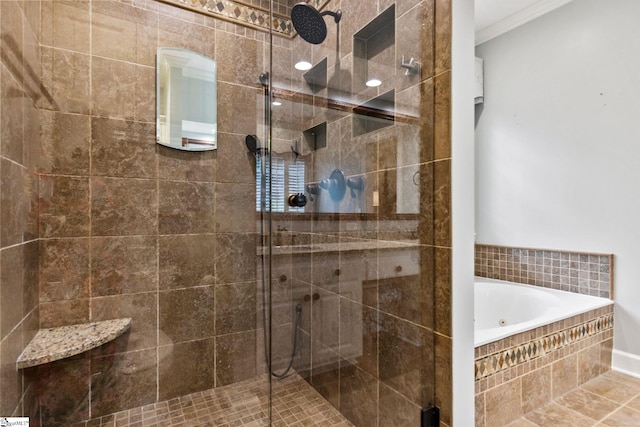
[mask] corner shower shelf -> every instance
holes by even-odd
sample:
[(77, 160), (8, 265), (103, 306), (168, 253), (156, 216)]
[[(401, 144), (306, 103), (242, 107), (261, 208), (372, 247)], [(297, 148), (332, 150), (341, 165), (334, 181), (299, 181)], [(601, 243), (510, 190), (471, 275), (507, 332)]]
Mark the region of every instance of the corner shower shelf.
[(130, 327), (131, 322), (130, 318), (110, 320), (52, 328), (39, 330), (20, 356), (17, 361), (17, 368), (22, 369), (39, 365), (70, 357), (100, 346), (115, 339), (127, 331)]

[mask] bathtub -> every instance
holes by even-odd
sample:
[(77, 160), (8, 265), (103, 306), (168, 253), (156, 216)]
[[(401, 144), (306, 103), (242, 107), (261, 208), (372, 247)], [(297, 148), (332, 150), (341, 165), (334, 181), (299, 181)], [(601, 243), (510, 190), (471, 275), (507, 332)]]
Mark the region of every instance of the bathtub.
[(508, 282), (480, 277), (476, 277), (474, 288), (474, 311), (475, 347), (499, 340), (515, 334), (529, 330), (612, 304), (611, 300), (607, 299), (535, 286)]

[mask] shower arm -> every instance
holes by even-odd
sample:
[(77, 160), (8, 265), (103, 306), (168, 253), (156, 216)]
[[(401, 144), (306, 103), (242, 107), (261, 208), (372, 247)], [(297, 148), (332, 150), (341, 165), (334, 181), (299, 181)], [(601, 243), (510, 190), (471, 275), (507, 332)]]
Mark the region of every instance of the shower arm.
[(342, 11), (340, 10), (335, 11), (337, 12), (329, 11), (325, 11), (320, 13), (321, 16), (326, 16), (328, 15), (333, 17), (335, 21), (335, 23), (339, 23), (341, 19), (342, 15)]

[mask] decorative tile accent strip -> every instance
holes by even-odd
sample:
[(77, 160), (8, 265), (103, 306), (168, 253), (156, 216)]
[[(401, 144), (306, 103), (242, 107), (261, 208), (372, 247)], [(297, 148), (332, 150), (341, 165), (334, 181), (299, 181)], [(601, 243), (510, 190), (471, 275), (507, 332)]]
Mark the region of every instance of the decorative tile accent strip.
[(613, 254), (585, 253), (499, 246), (477, 244), (475, 251), (475, 274), (478, 276), (545, 287), (606, 298), (613, 298)]
[[(258, 6), (252, 5), (236, 0), (156, 0), (161, 2), (173, 5), (217, 18), (233, 22), (237, 24), (267, 32), (271, 29), (277, 34), (288, 37), (293, 37), (295, 33), (289, 16), (278, 13), (273, 13), (273, 20), (272, 22), (268, 10)], [(307, 2), (320, 10), (328, 3), (328, 0), (311, 0)]]
[(540, 338), (536, 338), (523, 344), (504, 349), (484, 357), (475, 360), (475, 379), (478, 380), (507, 369), (530, 361), (562, 348), (590, 337), (613, 327), (613, 313), (609, 313), (592, 320), (583, 323), (548, 335)]

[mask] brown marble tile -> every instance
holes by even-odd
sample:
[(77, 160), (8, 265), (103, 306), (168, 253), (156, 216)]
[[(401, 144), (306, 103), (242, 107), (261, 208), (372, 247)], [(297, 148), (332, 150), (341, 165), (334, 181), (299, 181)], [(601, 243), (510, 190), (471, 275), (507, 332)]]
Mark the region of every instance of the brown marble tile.
[(32, 373), (37, 379), (35, 386), (36, 393), (39, 398), (42, 426), (68, 425), (89, 418), (89, 406), (91, 373), (90, 368), (90, 359), (85, 355), (79, 355), (74, 357), (57, 361), (32, 368)]
[[(0, 229), (0, 243), (1, 247), (5, 247), (23, 242), (24, 238), (29, 238), (28, 228), (29, 218), (31, 211), (29, 204), (31, 198), (29, 193), (30, 188), (27, 171), (17, 164), (3, 158), (0, 162), (0, 222), (2, 226)], [(32, 212), (36, 213), (37, 209)]]
[(109, 119), (96, 117), (91, 120), (91, 141), (92, 173), (96, 176), (101, 176), (135, 178), (153, 178), (157, 176), (156, 169), (155, 148), (155, 126), (150, 123), (145, 123), (128, 120)]
[(372, 376), (378, 377), (378, 311), (353, 301), (344, 298), (340, 298), (340, 354), (343, 359), (350, 361), (350, 363)]
[(0, 254), (0, 338), (4, 339), (23, 319), (23, 297), (24, 293), (23, 278), (24, 263), (23, 258), (23, 244), (2, 250)]
[(331, 349), (335, 353), (339, 353), (340, 300), (341, 298), (336, 294), (314, 286), (312, 288), (313, 293), (312, 298), (317, 297), (316, 301), (312, 299), (312, 339)]
[(214, 235), (178, 235), (174, 236), (158, 236), (159, 252), (159, 286), (161, 290), (167, 290), (198, 286), (209, 286), (215, 284), (215, 257), (211, 254), (215, 254), (216, 240)]
[(214, 367), (215, 349), (214, 339), (206, 339), (173, 344), (169, 346), (162, 346), (158, 348), (159, 360), (159, 396), (160, 400), (168, 399), (207, 389), (214, 387), (215, 381)]
[(91, 122), (88, 116), (73, 114), (67, 114), (46, 110), (40, 110), (41, 120), (41, 149), (39, 159), (41, 171), (47, 173), (88, 176), (89, 172), (91, 127)]
[(55, 237), (83, 237), (89, 234), (90, 221), (89, 212), (90, 200), (89, 177), (75, 177), (51, 175), (43, 175), (40, 177), (39, 192), (40, 236), (44, 238)]
[(640, 419), (640, 411), (635, 410), (626, 406), (610, 415), (602, 421), (599, 425), (606, 426), (616, 427), (625, 426), (630, 426), (637, 425)]
[(45, 109), (63, 111), (67, 113), (73, 113), (88, 114), (91, 106), (90, 88), (91, 62), (89, 55), (65, 50), (42, 47), (42, 73), (43, 89), (48, 96), (43, 97), (41, 101), (41, 107)]
[(110, 414), (131, 407), (154, 403), (156, 399), (157, 379), (156, 374), (157, 370), (156, 349), (103, 356), (91, 360), (91, 416), (95, 417)]
[(41, 38), (44, 45), (51, 46), (55, 46), (63, 49), (85, 53), (89, 53), (90, 49), (90, 16), (91, 2), (87, 0), (79, 1), (66, 1), (42, 2), (42, 31)]
[(537, 408), (548, 402), (551, 395), (551, 386), (552, 384), (551, 369), (550, 365), (536, 370), (535, 370), (527, 374), (522, 377), (522, 406), (525, 413)]
[(439, 160), (451, 157), (451, 91), (451, 76), (450, 72), (446, 72), (435, 77), (435, 85), (434, 106), (435, 110), (434, 133), (434, 159)]
[(452, 288), (451, 265), (451, 249), (437, 248), (434, 250), (435, 258), (434, 262), (435, 266), (435, 289), (434, 306), (435, 316), (434, 314), (435, 331), (448, 336), (452, 336), (451, 327), (451, 296)]
[(40, 302), (81, 299), (89, 297), (90, 278), (89, 269), (90, 262), (89, 249), (89, 238), (49, 239), (40, 240)]
[(258, 83), (257, 77), (263, 72), (262, 56), (257, 54), (262, 52), (262, 45), (256, 41), (225, 32), (216, 32), (215, 57), (218, 63), (218, 81), (231, 82), (235, 84), (253, 87)]
[(132, 78), (136, 73), (137, 70), (134, 64), (93, 56), (91, 68), (91, 80), (101, 84), (92, 86), (91, 99), (91, 106), (93, 115), (127, 119), (135, 119), (135, 99), (136, 87), (136, 80)]
[(257, 359), (257, 354), (262, 354), (257, 347), (258, 339), (255, 331), (249, 331), (216, 337), (216, 370), (215, 375), (217, 387), (237, 382), (253, 377), (257, 372), (257, 365), (262, 362)]
[(230, 134), (218, 132), (218, 146), (216, 162), (216, 182), (233, 182), (255, 184), (256, 180), (256, 157), (247, 151), (244, 135)]
[(436, 246), (440, 246), (451, 247), (451, 164), (449, 160), (439, 161), (434, 164), (434, 242)]
[(418, 217), (417, 236), (421, 245), (434, 245), (435, 233), (434, 221), (435, 207), (434, 180), (434, 163), (421, 164), (420, 166), (418, 179), (420, 196), (420, 214)]
[(577, 377), (577, 354), (573, 354), (557, 361), (552, 364), (552, 397), (557, 398), (578, 386)]
[(255, 184), (217, 183), (215, 186), (215, 207), (216, 211), (215, 220), (215, 228), (216, 232), (252, 232), (256, 231), (256, 227), (259, 217), (255, 210), (246, 205), (252, 205), (246, 201), (253, 202), (256, 197), (256, 189)]
[(311, 353), (312, 367), (310, 383), (322, 396), (326, 400), (332, 405), (337, 408), (339, 407), (340, 391), (339, 374), (340, 376), (340, 359), (338, 354), (328, 347), (325, 346), (318, 341), (312, 339), (311, 344)]
[(517, 419), (523, 414), (521, 403), (521, 382), (519, 379), (507, 382), (499, 386), (489, 390), (485, 394), (485, 421), (487, 426), (501, 426)]
[(420, 424), (420, 412), (421, 408), (417, 405), (411, 402), (397, 392), (383, 384), (379, 382), (379, 402), (378, 427), (412, 427)]
[(475, 427), (486, 427), (485, 416), (485, 393), (480, 393), (475, 395)]
[[(194, 18), (195, 14), (189, 11), (185, 11), (171, 6), (171, 15), (160, 13), (159, 17), (158, 46), (169, 46), (186, 49), (213, 58), (217, 59), (215, 49), (218, 43), (215, 43), (217, 33), (214, 29), (207, 26), (194, 24)], [(186, 13), (187, 16), (178, 17), (174, 15), (175, 10), (181, 13)], [(258, 74), (255, 74), (256, 78)]]
[(92, 236), (155, 234), (157, 228), (157, 203), (156, 181), (148, 180), (117, 178), (92, 178), (91, 183), (92, 204), (91, 208), (92, 224)]
[[(23, 276), (22, 280), (24, 288), (23, 289), (23, 316), (27, 315), (38, 305), (39, 301), (39, 242), (36, 240), (23, 244)], [(0, 269), (0, 276), (2, 272), (2, 269)]]
[(39, 304), (40, 320), (40, 328), (49, 328), (90, 322), (90, 308), (89, 299), (81, 299), (79, 300), (66, 300), (51, 302), (42, 302)]
[(637, 397), (629, 401), (626, 405), (628, 407), (635, 410), (640, 411), (640, 396)]
[(91, 244), (91, 266), (92, 296), (101, 296), (155, 291), (158, 287), (158, 279), (156, 238), (151, 236), (133, 236), (131, 237), (93, 237)]
[(378, 284), (379, 290), (379, 294), (378, 298), (380, 311), (391, 314), (414, 323), (427, 327), (433, 326), (433, 312), (430, 308), (433, 304), (433, 284), (425, 281), (421, 274), (406, 276), (401, 276), (393, 278), (379, 279)]
[(154, 59), (157, 45), (157, 36), (158, 14), (154, 12), (120, 2), (98, 2), (92, 4), (92, 27), (91, 38), (93, 55), (151, 66), (155, 65)]
[[(434, 334), (435, 348), (435, 405), (440, 408), (440, 417), (441, 421), (448, 424), (452, 424), (453, 410), (453, 379), (452, 356), (453, 350), (452, 339), (438, 334)], [(426, 378), (422, 381), (434, 381), (430, 378)], [(427, 399), (427, 403), (432, 402)], [(426, 406), (423, 402), (423, 407)]]
[(160, 179), (187, 181), (197, 181), (212, 182), (216, 180), (216, 170), (219, 166), (218, 161), (220, 146), (220, 142), (217, 150), (198, 152), (190, 152), (178, 150), (156, 144), (156, 148), (158, 155), (158, 174)]
[(138, 65), (135, 68), (135, 94), (133, 95), (134, 103), (134, 114), (135, 120), (143, 122), (154, 123), (156, 115), (156, 97), (150, 94), (154, 93), (156, 78), (156, 71), (155, 67)]
[(256, 282), (248, 282), (244, 283), (226, 284), (217, 286), (215, 290), (215, 334), (220, 335), (257, 329), (257, 299), (259, 290)]
[(598, 376), (601, 370), (600, 357), (600, 345), (594, 345), (583, 350), (577, 353), (578, 359), (578, 383), (582, 384)]
[(190, 288), (171, 291), (162, 291), (159, 295), (159, 327), (174, 343), (211, 337), (214, 335), (214, 323), (215, 319), (214, 312), (214, 287), (204, 287)]
[(317, 252), (312, 254), (311, 258), (311, 282), (316, 286), (335, 293), (339, 292), (339, 283), (341, 272), (339, 261), (339, 253), (337, 252), (332, 253), (326, 252)]
[(566, 408), (557, 404), (557, 403), (552, 402), (535, 411), (526, 414), (524, 418), (540, 426), (553, 426), (582, 427), (592, 425), (593, 421), (589, 418), (579, 413)]
[(378, 398), (378, 382), (376, 378), (361, 370), (349, 362), (341, 361), (340, 378), (340, 412), (355, 425), (371, 426), (377, 423), (379, 405)]
[(556, 401), (559, 404), (582, 414), (596, 421), (600, 420), (618, 408), (617, 404), (609, 400), (589, 392), (583, 389), (579, 388), (564, 395)]
[(434, 70), (436, 74), (442, 73), (443, 71), (451, 69), (451, 40), (452, 36), (451, 21), (451, 0), (435, 0), (435, 32), (434, 55)]
[[(25, 131), (25, 103), (27, 96), (23, 91), (21, 83), (16, 80), (6, 66), (1, 66), (0, 71), (0, 134), (2, 138), (0, 149), (1, 155), (22, 165), (23, 161), (23, 143)], [(6, 9), (15, 9), (16, 13), (20, 13), (15, 1), (1, 3), (2, 11), (6, 13)], [(7, 29), (3, 26), (1, 31), (3, 39), (8, 38), (12, 40), (17, 35), (13, 34), (6, 34)], [(21, 19), (18, 15), (18, 30), (20, 35), (22, 29), (20, 25)], [(3, 23), (9, 21), (5, 17)], [(3, 40), (3, 45), (8, 43)]]
[(432, 381), (434, 377), (434, 345), (432, 333), (426, 329), (388, 315), (381, 313), (380, 318), (379, 347), (379, 370), (380, 380), (413, 402), (419, 405), (425, 405), (434, 394), (434, 385)]
[(425, 2), (405, 13), (396, 20), (396, 46), (403, 46), (397, 53), (396, 61), (400, 62), (400, 56), (404, 55), (406, 59), (413, 58), (420, 61), (421, 69), (420, 76), (416, 75), (404, 76), (404, 69), (398, 69), (399, 79), (397, 83), (402, 88), (415, 84), (434, 75), (434, 35), (433, 31), (434, 15), (434, 6), (433, 2)]
[(210, 183), (204, 183), (169, 181), (160, 181), (159, 186), (159, 199), (158, 226), (160, 234), (191, 234), (212, 233), (214, 229), (214, 185)]
[(256, 128), (258, 121), (262, 120), (261, 115), (263, 113), (258, 113), (256, 100), (260, 99), (261, 93), (257, 88), (252, 88), (240, 86), (218, 81), (218, 105), (223, 105), (226, 107), (218, 110), (218, 132), (229, 133), (233, 133), (246, 135), (251, 134), (256, 134)]
[(130, 332), (128, 340), (127, 351), (131, 351), (152, 348), (158, 345), (158, 298), (156, 293), (138, 293), (136, 294), (107, 296), (103, 297), (95, 297), (91, 299), (91, 321), (97, 321), (128, 317), (132, 319)]
[(589, 392), (620, 404), (624, 404), (640, 393), (640, 384), (628, 383), (616, 381), (606, 376), (600, 376), (586, 383), (581, 385), (581, 388)]
[(216, 250), (215, 263), (216, 279), (218, 284), (251, 281), (256, 279), (256, 264), (260, 261), (256, 254), (256, 245), (258, 241), (258, 235), (249, 233), (220, 233), (216, 235)]
[(13, 414), (17, 407), (18, 409), (22, 395), (22, 375), (16, 368), (15, 362), (24, 349), (22, 342), (22, 331), (20, 326), (5, 336), (0, 344), (0, 384), (2, 384), (0, 391), (0, 409), (2, 413)]

